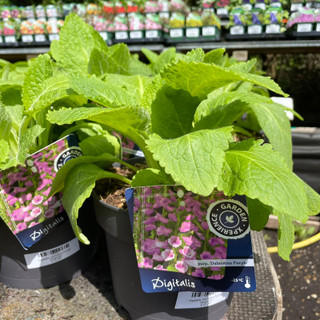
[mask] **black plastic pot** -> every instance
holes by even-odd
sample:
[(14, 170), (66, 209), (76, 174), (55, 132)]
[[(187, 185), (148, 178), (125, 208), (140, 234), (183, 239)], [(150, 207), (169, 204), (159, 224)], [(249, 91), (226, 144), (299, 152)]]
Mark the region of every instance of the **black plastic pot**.
[(134, 247), (133, 240), (128, 211), (111, 206), (102, 201), (96, 196), (94, 196), (94, 204), (97, 221), (105, 233), (107, 247), (115, 297), (118, 304), (128, 311), (133, 320), (180, 320), (184, 319), (203, 320), (220, 320), (227, 311), (231, 301), (232, 293), (230, 293), (228, 299), (218, 303), (209, 307), (190, 309), (175, 309), (177, 297), (177, 292), (151, 293), (146, 293), (142, 290)]
[[(57, 227), (49, 234), (34, 245), (28, 250), (24, 250), (16, 238), (0, 218), (0, 281), (6, 285), (11, 287), (23, 289), (32, 289), (47, 288), (67, 282), (80, 275), (89, 266), (96, 251), (101, 233), (92, 210), (92, 199), (89, 199), (80, 210), (78, 223), (84, 233), (90, 240), (90, 245), (85, 245), (81, 243), (76, 239), (68, 219)], [(36, 254), (50, 259), (50, 264), (40, 267), (34, 267), (29, 259), (26, 260), (26, 254), (37, 259)], [(61, 259), (60, 253), (67, 255), (68, 249), (70, 256), (56, 262), (54, 261)]]

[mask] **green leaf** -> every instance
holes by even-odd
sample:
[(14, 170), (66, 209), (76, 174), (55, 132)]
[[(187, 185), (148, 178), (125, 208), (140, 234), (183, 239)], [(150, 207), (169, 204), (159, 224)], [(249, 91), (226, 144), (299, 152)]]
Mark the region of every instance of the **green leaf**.
[(60, 168), (55, 177), (53, 181), (50, 193), (51, 197), (54, 194), (63, 190), (65, 185), (66, 180), (70, 171), (77, 166), (81, 164), (84, 168), (88, 163), (88, 165), (93, 164), (104, 163), (104, 167), (110, 166), (113, 162), (126, 163), (111, 154), (105, 153), (98, 156), (82, 156), (72, 159), (68, 161)]
[(157, 61), (159, 57), (160, 56), (156, 53), (146, 48), (141, 48), (141, 52), (146, 56), (150, 63), (150, 64), (154, 65)]
[(180, 57), (178, 57), (177, 61), (182, 60), (186, 62), (203, 62), (205, 57), (205, 54), (202, 48), (196, 48), (198, 49), (193, 49), (185, 54), (184, 56)]
[(22, 99), (21, 94), (22, 88), (20, 87), (12, 87), (11, 88), (7, 88), (7, 89), (2, 91), (1, 96), (1, 100), (2, 102), (5, 106), (22, 105)]
[(18, 132), (23, 118), (23, 113), (24, 107), (21, 105), (17, 105), (13, 106), (6, 106), (5, 109), (7, 113), (8, 114), (10, 115), (12, 126), (16, 131), (17, 132)]
[(12, 120), (5, 107), (4, 107), (0, 105), (0, 139), (2, 139), (7, 140), (10, 134), (12, 126)]
[(158, 92), (156, 98), (152, 104), (152, 128), (153, 132), (158, 134), (165, 139), (176, 138), (188, 133), (192, 130), (192, 126), (194, 113), (200, 101), (198, 98), (190, 96), (188, 92), (181, 90), (175, 90), (167, 86), (163, 86)]
[(148, 168), (143, 170), (139, 170), (134, 176), (132, 180), (131, 186), (134, 187), (144, 186), (159, 185), (169, 185), (173, 183), (172, 179), (162, 171), (156, 169)]
[(121, 43), (113, 46), (109, 48), (106, 47), (103, 51), (96, 48), (92, 50), (88, 66), (88, 73), (93, 74), (97, 76), (103, 75), (107, 73), (122, 74), (129, 74), (129, 69), (131, 56), (128, 48), (125, 44)]
[(93, 156), (98, 156), (104, 153), (107, 153), (119, 156), (120, 152), (120, 144), (117, 138), (114, 136), (106, 132), (104, 135), (98, 135), (86, 138), (79, 143), (79, 145), (84, 155)]
[(153, 75), (152, 69), (151, 71), (150, 65), (148, 65), (139, 60), (139, 57), (132, 57), (131, 61), (130, 59), (129, 70), (129, 74), (132, 75), (153, 76), (151, 75)]
[(8, 142), (2, 139), (0, 139), (0, 166), (1, 168), (1, 163), (3, 163), (8, 160), (10, 151)]
[(147, 143), (148, 147), (153, 154), (154, 159), (158, 161), (165, 170), (167, 174), (170, 174), (175, 182), (182, 185), (188, 190), (207, 197), (216, 187), (222, 171), (223, 164), (225, 160), (225, 152), (228, 148), (228, 142), (232, 140), (231, 132), (231, 128), (226, 127), (221, 129), (196, 131), (175, 139), (166, 140), (155, 134), (151, 135)]
[(263, 140), (255, 141), (252, 139), (233, 144), (226, 153), (226, 162), (223, 170), (224, 174), (220, 178), (218, 189), (223, 191), (226, 195), (243, 194), (252, 199), (257, 199), (265, 205), (272, 207), (273, 209), (303, 222), (307, 222), (309, 211), (307, 197), (306, 197), (304, 184), (286, 165), (283, 158), (276, 152), (272, 150), (271, 144), (261, 144)]
[(285, 95), (278, 85), (269, 77), (246, 73), (219, 66), (212, 64), (198, 63), (192, 62), (188, 63), (184, 61), (180, 61), (164, 68), (161, 73), (162, 78), (171, 86), (176, 89), (182, 89), (188, 91), (192, 96), (196, 96), (202, 99), (206, 98), (209, 93), (218, 88), (237, 81), (247, 81), (266, 88), (280, 94)]
[(236, 71), (245, 72), (243, 73), (248, 73), (252, 71), (255, 66), (257, 62), (257, 60), (255, 59), (251, 59), (251, 60), (244, 62), (240, 62), (233, 64), (228, 68), (235, 71)]
[(123, 180), (127, 180), (124, 178), (116, 174), (103, 170), (95, 165), (86, 163), (87, 164), (80, 164), (74, 167), (68, 174), (63, 192), (63, 205), (67, 213), (72, 227), (75, 234), (82, 243), (89, 244), (90, 242), (87, 238), (82, 232), (77, 223), (79, 209), (80, 209), (86, 199), (90, 197), (96, 181), (105, 178), (111, 178)]
[(88, 74), (88, 67), (92, 52), (95, 48), (98, 51), (104, 51), (107, 46), (105, 42), (96, 30), (87, 24), (76, 14), (71, 13), (66, 17), (64, 25), (59, 34), (59, 40), (56, 40), (51, 43), (50, 50), (52, 56), (61, 66), (71, 72)]
[(128, 76), (113, 74), (108, 74), (104, 80), (108, 83), (112, 83), (112, 84), (124, 89), (128, 92), (130, 92), (130, 95), (136, 98), (137, 103), (140, 103), (144, 94), (145, 91), (148, 86), (153, 80), (153, 78), (139, 75), (132, 76)]
[(172, 47), (162, 52), (158, 57), (158, 58), (153, 65), (153, 70), (155, 74), (157, 74), (162, 70), (164, 66), (171, 62), (176, 56), (176, 48), (174, 47)]
[(279, 221), (278, 240), (278, 253), (280, 257), (287, 261), (290, 261), (290, 256), (295, 239), (294, 236), (294, 228), (293, 221), (292, 217), (289, 216), (278, 212), (274, 212), (274, 214), (278, 216)]
[(22, 99), (26, 110), (29, 114), (34, 114), (46, 108), (59, 99), (68, 96), (67, 89), (70, 88), (68, 79), (66, 75), (60, 74), (54, 76), (52, 62), (48, 54), (37, 56), (36, 58), (32, 63), (26, 75), (22, 91), (23, 97)]
[(71, 87), (79, 94), (84, 96), (84, 97), (104, 106), (113, 107), (124, 106), (129, 105), (131, 106), (137, 104), (138, 99), (132, 94), (127, 91), (127, 90), (120, 87), (116, 84), (112, 83), (112, 81), (103, 81), (99, 79), (94, 76), (84, 76), (76, 75), (78, 76), (71, 77), (70, 80)]
[(251, 199), (247, 197), (247, 203), (249, 215), (250, 225), (251, 230), (260, 231), (264, 228), (268, 221), (270, 213), (272, 212), (272, 208), (263, 204), (257, 199)]
[(215, 64), (224, 66), (225, 62), (225, 58), (224, 54), (226, 50), (224, 49), (226, 48), (217, 48), (219, 49), (212, 50), (206, 53), (204, 58), (203, 62), (208, 63), (213, 63)]

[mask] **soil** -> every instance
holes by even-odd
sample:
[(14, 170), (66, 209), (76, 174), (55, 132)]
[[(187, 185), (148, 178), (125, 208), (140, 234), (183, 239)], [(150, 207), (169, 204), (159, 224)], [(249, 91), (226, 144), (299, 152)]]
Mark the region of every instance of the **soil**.
[[(294, 250), (291, 255), (291, 261), (289, 262), (283, 260), (275, 253), (271, 254), (271, 258), (279, 280), (281, 288), (283, 301), (283, 309), (282, 320), (320, 320), (320, 253), (320, 241), (319, 241), (311, 245), (300, 249)], [(277, 230), (264, 229), (265, 236), (268, 247), (277, 245)]]

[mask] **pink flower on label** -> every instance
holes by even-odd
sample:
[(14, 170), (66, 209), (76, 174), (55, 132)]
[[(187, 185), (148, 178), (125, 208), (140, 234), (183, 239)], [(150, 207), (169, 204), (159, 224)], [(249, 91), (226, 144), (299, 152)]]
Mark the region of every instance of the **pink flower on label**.
[(216, 274), (218, 275), (214, 275), (207, 278), (210, 279), (219, 280), (223, 278), (223, 275), (221, 274)]
[(203, 270), (201, 269), (196, 269), (193, 273), (192, 271), (192, 276), (203, 278), (205, 278), (205, 274)]
[(168, 243), (174, 248), (175, 248), (179, 247), (182, 243), (181, 239), (177, 236), (172, 236), (168, 239)]
[(224, 240), (220, 238), (215, 237), (211, 237), (213, 238), (210, 238), (208, 242), (209, 244), (210, 245), (212, 246), (221, 245), (219, 244), (223, 245), (225, 244)]
[(156, 226), (151, 224), (146, 226), (145, 225), (145, 230), (148, 232), (153, 230), (156, 229)]
[(145, 214), (149, 216), (149, 215), (153, 214), (154, 210), (149, 208), (146, 208), (144, 212)]
[(28, 215), (24, 217), (24, 222), (29, 222), (33, 220), (35, 218), (32, 216)]
[(185, 220), (189, 221), (194, 219), (195, 217), (196, 216), (190, 214), (186, 216)]
[(221, 247), (221, 246), (219, 247), (215, 247), (215, 252), (213, 256), (213, 258), (221, 259), (225, 259), (227, 254), (227, 250), (226, 247)]
[(169, 261), (175, 258), (175, 254), (173, 250), (171, 249), (167, 249), (161, 252), (161, 256), (163, 257), (164, 261)]
[(34, 226), (40, 223), (38, 222), (32, 222), (29, 226), (29, 228)]
[(163, 226), (161, 226), (157, 228), (157, 234), (158, 236), (162, 235), (167, 236), (172, 232), (172, 230)]
[(164, 261), (164, 259), (160, 254), (156, 253), (155, 253), (152, 258), (153, 260), (158, 261)]
[(24, 222), (17, 224), (17, 231), (19, 231), (19, 232), (24, 230), (27, 229), (27, 224)]
[(180, 232), (198, 231), (196, 230), (198, 230), (198, 226), (197, 228), (191, 221), (184, 221), (179, 229)]
[(207, 251), (205, 251), (200, 254), (200, 258), (203, 260), (211, 260), (213, 257), (211, 253)]
[(179, 250), (179, 251), (185, 258), (190, 259), (195, 259), (196, 253), (193, 249), (188, 246), (183, 247), (185, 248)]
[(188, 270), (188, 265), (186, 264), (182, 261), (178, 261), (175, 265), (175, 267), (178, 271), (182, 273), (186, 273)]
[(143, 262), (142, 264), (144, 268), (153, 268), (153, 260), (147, 257), (145, 258), (143, 258)]
[(49, 194), (51, 190), (51, 187), (48, 187), (46, 190), (42, 191), (42, 194), (47, 197)]
[(156, 218), (154, 217), (149, 217), (148, 219), (144, 221), (145, 226), (146, 225), (153, 224), (156, 222)]
[(207, 222), (203, 222), (202, 221), (201, 226), (204, 230), (208, 230), (209, 229), (208, 224)]
[(155, 267), (153, 268), (156, 270), (164, 270), (163, 266), (160, 264)]
[(136, 208), (140, 208), (141, 207), (141, 203), (139, 199), (138, 198), (134, 198), (134, 205)]
[(221, 267), (211, 267), (210, 269), (213, 271), (220, 271), (221, 269)]
[(167, 224), (169, 221), (168, 219), (164, 217), (159, 213), (157, 213), (155, 217), (155, 219), (163, 223)]
[(171, 221), (176, 222), (177, 222), (177, 219), (176, 214), (172, 213), (171, 213), (167, 215), (169, 216), (168, 217)]
[(47, 218), (50, 218), (54, 216), (54, 210), (50, 209), (51, 210), (47, 210), (45, 213), (45, 217)]
[(30, 181), (26, 181), (25, 184), (26, 187), (33, 187), (34, 186), (33, 182), (29, 180)]
[(42, 203), (44, 198), (44, 197), (40, 195), (36, 195), (32, 200), (32, 202), (34, 205), (38, 205)]
[(31, 216), (36, 217), (40, 215), (42, 211), (42, 209), (38, 207), (37, 207), (33, 209), (32, 210), (30, 213)]
[(191, 247), (193, 249), (197, 249), (195, 248), (201, 247), (201, 242), (196, 238), (192, 236), (188, 237), (183, 237), (181, 238), (185, 241), (186, 245)]

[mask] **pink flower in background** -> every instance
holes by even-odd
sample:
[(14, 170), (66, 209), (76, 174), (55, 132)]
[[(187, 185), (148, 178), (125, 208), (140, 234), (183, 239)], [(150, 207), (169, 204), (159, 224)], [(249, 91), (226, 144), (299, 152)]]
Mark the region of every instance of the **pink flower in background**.
[(35, 209), (34, 207), (30, 213), (31, 216), (35, 217), (39, 216), (42, 212), (42, 209), (38, 207), (35, 207)]
[(203, 278), (204, 278), (206, 277), (204, 271), (201, 269), (196, 269), (193, 273), (192, 271), (192, 276)]
[(42, 203), (44, 199), (44, 197), (40, 195), (36, 195), (32, 200), (32, 202), (34, 205), (38, 205)]
[(169, 261), (175, 258), (175, 254), (173, 250), (171, 249), (167, 249), (161, 252), (161, 256), (163, 257), (164, 261)]
[(186, 273), (188, 269), (188, 265), (186, 264), (184, 264), (186, 263), (182, 261), (178, 261), (175, 265), (175, 267), (178, 271), (182, 273)]
[(157, 228), (157, 234), (158, 236), (162, 235), (167, 236), (172, 232), (172, 230), (163, 226), (161, 226)]
[(171, 213), (167, 215), (169, 216), (168, 217), (171, 221), (176, 222), (177, 222), (177, 219), (176, 214), (172, 213)]
[(168, 243), (174, 248), (175, 248), (179, 247), (182, 243), (182, 242), (178, 236), (172, 236), (168, 239)]
[(190, 259), (194, 259), (196, 255), (196, 253), (193, 249), (188, 246), (183, 247), (185, 248), (179, 250), (179, 251), (185, 258)]

